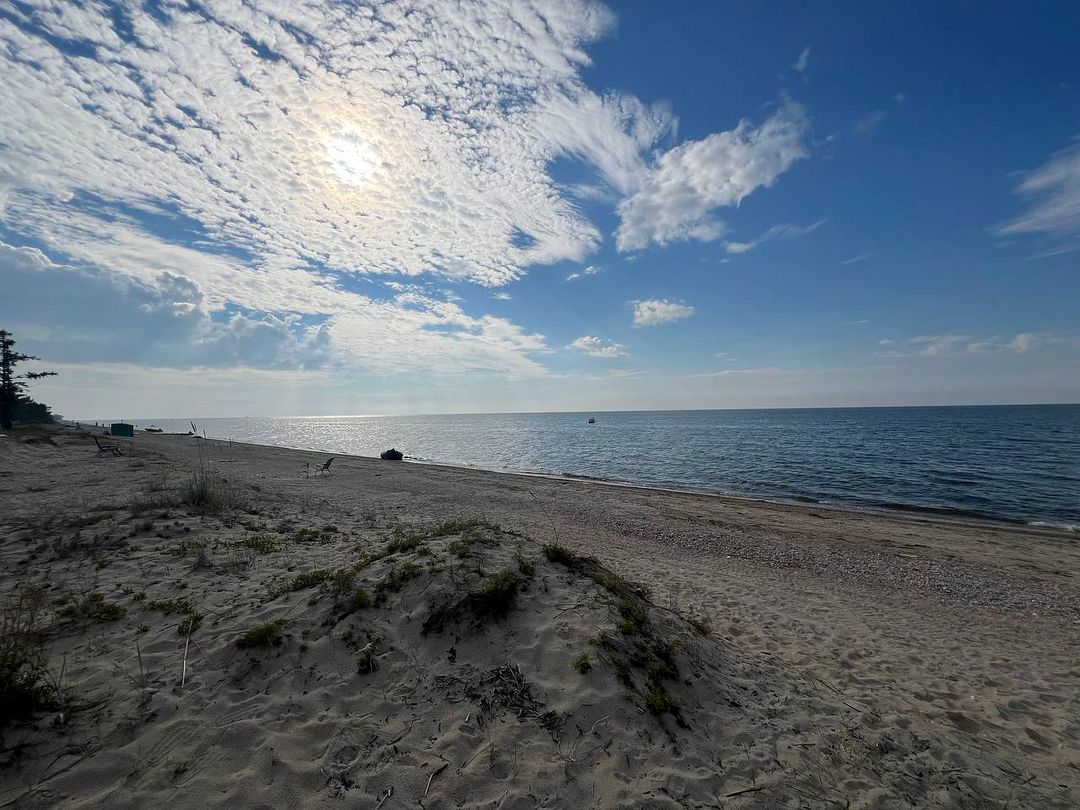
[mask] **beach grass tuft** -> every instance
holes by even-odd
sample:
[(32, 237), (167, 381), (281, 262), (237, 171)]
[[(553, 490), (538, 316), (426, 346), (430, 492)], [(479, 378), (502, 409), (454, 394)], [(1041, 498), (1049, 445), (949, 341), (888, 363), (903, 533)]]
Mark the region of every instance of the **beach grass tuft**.
[(296, 576), (289, 584), (286, 589), (288, 591), (297, 591), (313, 587), (321, 584), (331, 578), (331, 572), (325, 569), (316, 569)]
[(284, 625), (283, 620), (273, 620), (250, 629), (237, 640), (236, 644), (240, 649), (269, 648), (273, 646), (280, 646), (283, 642), (282, 630)]

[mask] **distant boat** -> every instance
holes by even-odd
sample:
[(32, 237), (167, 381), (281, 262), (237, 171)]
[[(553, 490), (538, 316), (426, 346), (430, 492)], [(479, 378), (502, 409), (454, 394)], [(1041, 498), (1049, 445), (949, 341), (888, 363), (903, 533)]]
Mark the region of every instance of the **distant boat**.
[(149, 426), (151, 427), (143, 428), (144, 432), (151, 433), (162, 433), (163, 429), (153, 426)]
[(595, 424), (596, 422), (595, 418), (590, 417), (587, 421), (588, 424)]

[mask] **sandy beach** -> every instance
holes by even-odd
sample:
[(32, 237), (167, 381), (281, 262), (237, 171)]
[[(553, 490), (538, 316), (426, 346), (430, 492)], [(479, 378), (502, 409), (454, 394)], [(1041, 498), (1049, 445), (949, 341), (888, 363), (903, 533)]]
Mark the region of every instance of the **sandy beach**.
[(200, 807), (265, 808), (641, 807), (1068, 808), (1080, 805), (1080, 543), (1069, 533), (1017, 526), (868, 513), (342, 456), (327, 475), (314, 475), (328, 455), (159, 434), (120, 440), (123, 455), (98, 454), (90, 434), (68, 428), (16, 430), (0, 439), (0, 589), (6, 632), (37, 644), (48, 687), (39, 710), (2, 729), (0, 808)]

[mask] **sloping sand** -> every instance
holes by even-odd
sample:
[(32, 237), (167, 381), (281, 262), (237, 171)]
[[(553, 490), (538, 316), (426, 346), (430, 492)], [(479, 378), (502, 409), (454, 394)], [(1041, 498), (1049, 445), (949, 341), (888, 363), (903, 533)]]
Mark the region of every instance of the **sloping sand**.
[[(175, 437), (139, 435), (120, 458), (98, 456), (89, 436), (67, 429), (0, 437), (0, 602), (9, 621), (19, 599), (48, 668), (48, 708), (4, 728), (0, 761), (0, 807), (448, 807), (1080, 807), (1080, 547), (1070, 535), (987, 524), (940, 522), (347, 457), (335, 460), (330, 477), (304, 477), (325, 455)], [(181, 503), (193, 493), (226, 501), (216, 505)], [(192, 473), (208, 488), (192, 493)]]

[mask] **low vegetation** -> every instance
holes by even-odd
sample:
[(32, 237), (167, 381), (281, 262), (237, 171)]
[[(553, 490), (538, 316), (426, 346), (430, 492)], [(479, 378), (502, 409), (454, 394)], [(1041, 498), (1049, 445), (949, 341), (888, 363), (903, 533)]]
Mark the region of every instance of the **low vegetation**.
[(583, 653), (571, 661), (571, 666), (578, 672), (583, 675), (587, 674), (592, 668), (592, 663), (587, 653)]
[(219, 513), (244, 506), (244, 501), (236, 487), (226, 479), (212, 472), (203, 465), (192, 472), (180, 491), (179, 502), (187, 506), (196, 513), (206, 515)]
[(285, 590), (292, 591), (298, 591), (317, 586), (331, 578), (331, 572), (324, 569), (316, 569), (296, 576)]
[(283, 620), (273, 620), (250, 629), (236, 641), (236, 645), (241, 649), (268, 648), (279, 646), (283, 643)]
[(513, 608), (520, 588), (525, 579), (519, 572), (505, 569), (485, 578), (475, 590), (470, 591), (458, 600), (434, 608), (424, 621), (422, 630), (425, 634), (442, 632), (451, 625), (458, 623), (468, 616), (481, 625), (490, 620), (502, 618)]
[(178, 625), (177, 629), (179, 634), (184, 635), (191, 635), (202, 626), (203, 618), (202, 614), (198, 613), (191, 613), (184, 618)]
[(91, 593), (65, 606), (58, 611), (59, 615), (72, 618), (78, 618), (103, 621), (114, 621), (122, 619), (128, 611), (122, 606), (106, 601), (103, 595), (96, 593)]
[(195, 608), (191, 602), (184, 598), (172, 598), (161, 600), (147, 600), (143, 602), (143, 607), (147, 610), (158, 612), (168, 615), (171, 614), (190, 614), (196, 612)]
[(249, 535), (239, 542), (241, 546), (245, 547), (259, 554), (269, 554), (278, 550), (279, 546), (276, 540), (269, 533), (259, 533)]
[(407, 561), (391, 569), (382, 580), (376, 583), (374, 605), (380, 605), (386, 601), (389, 593), (400, 591), (405, 583), (420, 576), (423, 570), (420, 566), (412, 562)]
[(47, 705), (50, 700), (42, 641), (37, 622), (43, 607), (43, 597), (39, 591), (24, 590), (10, 597), (0, 610), (0, 728), (11, 721), (27, 717), (34, 711)]

